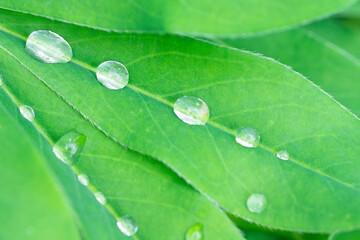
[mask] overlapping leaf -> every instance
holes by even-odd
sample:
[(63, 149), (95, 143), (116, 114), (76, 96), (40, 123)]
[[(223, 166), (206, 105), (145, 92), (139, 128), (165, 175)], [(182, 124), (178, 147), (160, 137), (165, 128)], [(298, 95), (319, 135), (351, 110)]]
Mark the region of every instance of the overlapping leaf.
[(324, 17), (347, 8), (355, 1), (353, 0), (270, 0), (253, 1), (239, 0), (225, 0), (219, 1), (197, 0), (174, 0), (170, 1), (160, 0), (133, 0), (119, 1), (113, 0), (101, 1), (93, 0), (87, 1), (65, 0), (61, 1), (53, 0), (19, 1), (7, 0), (0, 0), (0, 8), (11, 9), (31, 13), (73, 23), (114, 30), (166, 31), (205, 34), (223, 34), (227, 35), (250, 34), (281, 28), (286, 28)]

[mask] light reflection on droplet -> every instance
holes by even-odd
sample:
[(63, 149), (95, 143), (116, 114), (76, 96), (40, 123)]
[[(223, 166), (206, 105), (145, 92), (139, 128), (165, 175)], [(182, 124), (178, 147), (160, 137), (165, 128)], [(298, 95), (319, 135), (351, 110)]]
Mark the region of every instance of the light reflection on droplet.
[(35, 118), (35, 113), (33, 109), (29, 106), (25, 105), (21, 105), (19, 108), (19, 110), (22, 116), (26, 119), (31, 122), (33, 122)]
[(289, 160), (290, 155), (289, 154), (287, 150), (281, 150), (277, 153), (277, 157), (282, 160)]
[(102, 63), (98, 66), (98, 67), (96, 71), (96, 75), (99, 82), (107, 88), (109, 89), (116, 90), (123, 88), (126, 86), (129, 80), (129, 75), (128, 71), (124, 65), (118, 62), (114, 61), (107, 61)]
[(263, 212), (266, 208), (267, 204), (267, 200), (264, 194), (254, 193), (248, 198), (247, 203), (247, 207), (250, 212), (255, 213), (259, 213)]
[(94, 195), (96, 199), (100, 204), (105, 205), (107, 201), (107, 200), (103, 193), (98, 191), (99, 192), (95, 192)]
[(236, 140), (238, 143), (245, 147), (253, 148), (259, 145), (260, 141), (260, 136), (257, 130), (251, 127), (242, 127), (238, 129), (235, 134)]
[(135, 219), (128, 215), (126, 215), (117, 220), (117, 225), (120, 230), (123, 234), (127, 236), (131, 236), (135, 234), (138, 230), (138, 226), (136, 221), (135, 220)]
[(53, 147), (53, 151), (57, 158), (61, 160), (63, 162), (69, 165), (71, 165), (75, 163), (75, 162), (79, 157), (86, 141), (86, 136), (76, 131), (70, 131), (64, 135), (55, 143)]
[(209, 118), (209, 109), (205, 102), (198, 98), (191, 96), (184, 96), (176, 100), (174, 107), (174, 111), (178, 118), (182, 120), (184, 122), (191, 125), (205, 125), (207, 122)]
[(71, 60), (73, 55), (71, 47), (66, 40), (65, 40), (59, 35), (53, 32), (46, 30), (39, 30), (31, 33), (27, 39), (25, 49), (26, 53), (33, 58), (39, 61), (46, 63), (65, 63)]

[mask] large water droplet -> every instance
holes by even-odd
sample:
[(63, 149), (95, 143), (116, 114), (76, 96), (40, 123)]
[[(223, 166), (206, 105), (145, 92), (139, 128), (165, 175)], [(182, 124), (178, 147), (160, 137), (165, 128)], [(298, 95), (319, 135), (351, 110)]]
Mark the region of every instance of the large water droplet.
[(128, 71), (124, 65), (118, 62), (114, 61), (108, 61), (101, 63), (98, 67), (96, 71), (96, 75), (99, 82), (100, 82), (106, 87), (109, 89), (116, 90), (123, 88), (126, 86), (129, 80), (129, 75)]
[(187, 231), (185, 240), (203, 240), (203, 225), (200, 223), (196, 223)]
[(267, 205), (267, 200), (265, 196), (266, 195), (260, 194), (254, 193), (256, 194), (252, 194), (247, 200), (247, 207), (250, 212), (255, 213), (260, 213), (264, 211)]
[(71, 131), (62, 136), (58, 141), (54, 144), (53, 149), (54, 154), (62, 161), (67, 164), (72, 165), (78, 159), (83, 148), (86, 140), (86, 136), (76, 131)]
[(288, 160), (289, 158), (289, 154), (287, 150), (281, 150), (277, 153), (277, 157), (282, 160)]
[(100, 204), (105, 205), (107, 201), (107, 200), (103, 193), (98, 191), (99, 192), (95, 192), (94, 195), (96, 199)]
[(127, 236), (131, 236), (135, 234), (138, 230), (138, 226), (136, 221), (130, 216), (126, 215), (117, 220), (117, 225), (118, 227), (123, 234)]
[(205, 125), (209, 118), (209, 109), (205, 102), (204, 103), (201, 99), (191, 96), (184, 96), (176, 100), (174, 107), (174, 111), (175, 113), (178, 117), (180, 119), (184, 122), (191, 125)]
[(55, 33), (47, 30), (39, 30), (31, 33), (26, 41), (26, 45), (25, 49), (28, 55), (39, 61), (47, 63), (65, 63), (71, 60), (73, 55), (71, 47), (66, 40), (65, 41), (62, 37)]
[(89, 185), (89, 177), (85, 174), (82, 174), (78, 175), (78, 180), (82, 185), (87, 186)]
[(252, 148), (258, 146), (258, 145), (260, 141), (260, 136), (256, 129), (249, 127), (243, 127), (237, 130), (235, 135), (236, 137), (236, 142), (237, 142), (243, 146)]
[(19, 110), (22, 116), (26, 119), (31, 122), (33, 122), (35, 118), (35, 114), (34, 110), (30, 107), (26, 105), (21, 105), (19, 108)]

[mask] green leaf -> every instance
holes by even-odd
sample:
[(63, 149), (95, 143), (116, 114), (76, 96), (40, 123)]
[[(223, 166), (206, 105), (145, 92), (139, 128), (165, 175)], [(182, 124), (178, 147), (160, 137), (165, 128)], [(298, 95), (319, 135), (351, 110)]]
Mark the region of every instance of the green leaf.
[[(24, 129), (30, 126), (23, 118), (20, 125), (17, 121), (19, 113), (17, 112), (8, 113), (4, 107), (0, 104), (0, 168), (0, 187), (1, 191), (0, 198), (0, 239), (15, 240), (21, 239), (36, 240), (45, 240), (52, 239), (56, 240), (71, 239), (80, 239), (78, 230), (72, 217), (70, 210), (66, 205), (55, 183), (49, 174), (46, 166), (42, 160), (42, 155), (35, 151), (31, 138), (24, 133)], [(37, 138), (37, 135), (32, 136)]]
[(354, 113), (360, 116), (360, 81), (358, 81), (360, 76), (360, 50), (357, 45), (360, 40), (360, 27), (351, 22), (331, 19), (314, 24), (307, 27), (285, 32), (273, 34), (261, 37), (252, 38), (222, 39), (225, 44), (239, 48), (262, 53), (292, 67), (297, 71), (308, 77)]
[(355, 240), (360, 239), (360, 231), (358, 230), (359, 231), (344, 232), (336, 233), (331, 236), (330, 236), (328, 240)]
[[(55, 171), (61, 171), (60, 164), (77, 174), (86, 173), (90, 178), (89, 192), (101, 191), (107, 199), (107, 203), (104, 209), (99, 203), (96, 205), (88, 203), (88, 198), (73, 196), (76, 190), (66, 190), (72, 198), (72, 203), (78, 213), (86, 239), (96, 239), (94, 233), (89, 227), (98, 228), (98, 221), (108, 221), (116, 229), (116, 219), (125, 215), (131, 215), (137, 222), (140, 230), (132, 239), (179, 239), (184, 239), (187, 230), (196, 223), (202, 223), (205, 239), (243, 239), (239, 231), (221, 210), (177, 176), (161, 163), (150, 158), (127, 149), (96, 128), (43, 83), (38, 76), (31, 72), (4, 48), (0, 46), (1, 72), (4, 78), (4, 89), (17, 105), (21, 103), (31, 106), (35, 113), (34, 127), (40, 131), (48, 142), (47, 147), (48, 155), (52, 150), (50, 146), (63, 135), (73, 129), (85, 135), (87, 139), (80, 157), (73, 166), (67, 167), (53, 156), (51, 160), (58, 162), (52, 164)], [(97, 238), (103, 239), (119, 239), (120, 231), (113, 235), (113, 228), (110, 232), (105, 232)], [(97, 207), (99, 212), (90, 210), (88, 219), (84, 219), (86, 212), (82, 209), (91, 207)], [(62, 174), (59, 178), (63, 181), (69, 181), (69, 177), (73, 179), (71, 175)], [(108, 211), (112, 217), (105, 216), (100, 211)], [(64, 187), (74, 187), (67, 182)], [(77, 204), (73, 204), (76, 199), (81, 202)], [(23, 52), (23, 42), (16, 41), (21, 44)], [(104, 230), (109, 226), (101, 226)], [(8, 98), (1, 101), (9, 102)]]
[(274, 239), (283, 240), (328, 240), (329, 234), (325, 234), (303, 233), (286, 231), (280, 230), (276, 230), (261, 226), (255, 223), (247, 222), (247, 221), (229, 214), (230, 219), (243, 231), (246, 239), (249, 240), (276, 240)]
[[(231, 212), (261, 224), (282, 229), (317, 232), (330, 232), (341, 229), (352, 229), (360, 226), (360, 217), (358, 205), (360, 186), (358, 176), (360, 169), (358, 162), (360, 138), (359, 120), (305, 78), (283, 65), (257, 55), (218, 46), (191, 38), (168, 35), (105, 32), (52, 21), (27, 15), (2, 11), (0, 43), (4, 56), (12, 56), (19, 64), (5, 62), (1, 66), (1, 72), (17, 71), (26, 67), (44, 83), (107, 135), (132, 149), (162, 161), (182, 176), (200, 191)], [(29, 57), (24, 50), (25, 39), (33, 30), (48, 29), (63, 36), (72, 45), (74, 56), (72, 62), (65, 64), (44, 64)], [(210, 119), (205, 126), (190, 126), (179, 120), (173, 112), (172, 107), (176, 99), (185, 95), (195, 96), (203, 99), (210, 109)], [(107, 89), (96, 80), (95, 69), (100, 63), (109, 60), (119, 61), (128, 68), (130, 76), (129, 84), (124, 89), (116, 91)], [(260, 132), (261, 144), (253, 149), (243, 147), (235, 142), (235, 133), (238, 127), (251, 126)], [(250, 212), (246, 206), (247, 200), (252, 193), (262, 193), (267, 199), (267, 208), (260, 214)], [(35, 89), (23, 87), (17, 80), (10, 88), (18, 96), (31, 94), (36, 96)], [(276, 152), (285, 148), (290, 154), (289, 161), (278, 160)], [(52, 105), (36, 98), (31, 104), (41, 104), (52, 109)], [(83, 166), (86, 171), (95, 170), (93, 164)], [(61, 134), (70, 128), (66, 125)], [(96, 149), (97, 144), (93, 144), (91, 150)], [(60, 137), (58, 132), (54, 138)]]
[(197, 0), (174, 0), (170, 1), (158, 0), (131, 0), (123, 1), (109, 0), (105, 1), (93, 0), (84, 1), (66, 0), (61, 1), (55, 0), (18, 1), (8, 0), (0, 0), (0, 7), (47, 17), (67, 22), (94, 27), (120, 31), (125, 30), (156, 31), (182, 32), (200, 34), (220, 34), (224, 35), (253, 34), (260, 32), (286, 28), (322, 18), (345, 9), (355, 2), (352, 0), (275, 0), (269, 1), (225, 0), (219, 1)]
[(360, 16), (360, 3), (358, 0), (354, 5), (345, 11), (339, 14), (339, 17), (346, 18), (359, 18)]

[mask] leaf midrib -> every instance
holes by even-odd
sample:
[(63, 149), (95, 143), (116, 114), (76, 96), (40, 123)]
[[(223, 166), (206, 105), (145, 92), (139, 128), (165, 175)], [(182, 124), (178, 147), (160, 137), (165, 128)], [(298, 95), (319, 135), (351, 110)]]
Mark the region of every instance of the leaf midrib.
[[(165, 162), (153, 156), (148, 155), (144, 153), (126, 145), (122, 143), (116, 138), (100, 127), (96, 122), (91, 119), (78, 109), (68, 100), (58, 92), (47, 84), (47, 83), (34, 73), (30, 71), (33, 75), (45, 84), (50, 90), (54, 92), (58, 95), (71, 107), (75, 110), (80, 113), (80, 115), (93, 124), (98, 130), (102, 132), (108, 137), (115, 142), (119, 144), (124, 147), (131, 149), (133, 151), (160, 161), (163, 163)], [(328, 175), (318, 169), (314, 169), (310, 166), (292, 157), (290, 157), (288, 161), (296, 165), (309, 171), (319, 175), (353, 190), (359, 193), (360, 190), (356, 188), (350, 184)], [(174, 104), (171, 102), (157, 95), (140, 88), (128, 82), (127, 87), (138, 93), (156, 100), (161, 103), (173, 108)], [(229, 129), (227, 127), (209, 119), (207, 124), (222, 131), (227, 134), (231, 135), (235, 138), (235, 134), (236, 130)], [(71, 62), (85, 69), (96, 73), (96, 68), (92, 66), (73, 57), (70, 62)], [(20, 34), (8, 29), (1, 25), (0, 26), (0, 31), (9, 34), (26, 42), (27, 38)], [(258, 146), (259, 148), (276, 156), (276, 151), (273, 149), (261, 143)], [(29, 70), (29, 68), (12, 54), (10, 54), (10, 51), (0, 45), (0, 47), (6, 51), (12, 57), (22, 65)], [(172, 167), (170, 166), (171, 170), (177, 173), (178, 175), (186, 180), (186, 178)], [(272, 59), (267, 58), (268, 60), (273, 61)], [(193, 186), (198, 190), (200, 189)], [(214, 44), (215, 46), (219, 45)], [(208, 42), (210, 44), (212, 43)]]

